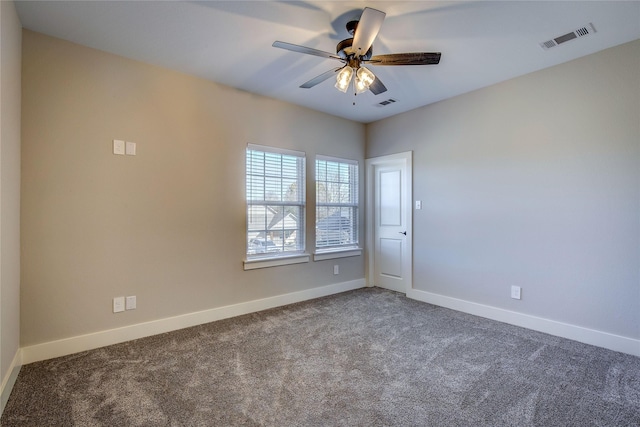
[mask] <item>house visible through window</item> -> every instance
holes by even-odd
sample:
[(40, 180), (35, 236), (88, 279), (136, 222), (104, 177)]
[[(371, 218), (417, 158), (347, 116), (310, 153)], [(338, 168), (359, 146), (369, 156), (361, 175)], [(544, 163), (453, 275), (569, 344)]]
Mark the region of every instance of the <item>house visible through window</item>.
[(358, 247), (358, 165), (356, 161), (320, 156), (316, 156), (316, 250), (325, 250)]
[(301, 152), (249, 144), (246, 153), (246, 189), (247, 211), (247, 258), (285, 256), (304, 251), (305, 195), (305, 154)]

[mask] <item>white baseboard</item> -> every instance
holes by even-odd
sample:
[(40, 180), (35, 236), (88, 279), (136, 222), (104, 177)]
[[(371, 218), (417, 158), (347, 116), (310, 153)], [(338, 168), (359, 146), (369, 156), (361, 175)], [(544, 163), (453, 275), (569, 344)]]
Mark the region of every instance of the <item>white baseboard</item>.
[(1, 416), (8, 401), (12, 390), (22, 365), (22, 353), (21, 349), (18, 349), (14, 357), (7, 373), (3, 379), (2, 378), (0, 397), (0, 416)]
[(172, 331), (215, 321), (321, 297), (361, 288), (366, 286), (364, 278), (310, 289), (236, 304), (147, 322), (128, 326), (29, 346), (22, 348), (22, 363), (26, 364), (71, 354)]
[(419, 290), (412, 289), (407, 292), (407, 297), (420, 301), (498, 321), (557, 336), (633, 355), (640, 356), (640, 340), (617, 335), (551, 320), (463, 300)]

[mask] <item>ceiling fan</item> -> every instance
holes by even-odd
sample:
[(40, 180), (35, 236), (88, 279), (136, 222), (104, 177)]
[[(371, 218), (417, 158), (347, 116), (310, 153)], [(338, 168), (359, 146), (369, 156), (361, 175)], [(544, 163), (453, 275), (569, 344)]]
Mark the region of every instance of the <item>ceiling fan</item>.
[(364, 8), (359, 21), (351, 21), (346, 24), (346, 29), (352, 37), (341, 41), (337, 45), (335, 54), (307, 47), (279, 41), (275, 41), (272, 46), (296, 52), (337, 60), (345, 65), (328, 71), (308, 81), (299, 87), (304, 88), (311, 88), (333, 76), (337, 77), (335, 86), (339, 91), (346, 92), (355, 73), (354, 86), (356, 94), (362, 93), (369, 89), (375, 96), (388, 90), (385, 86), (364, 64), (376, 66), (383, 65), (430, 65), (439, 64), (441, 52), (425, 52), (403, 53), (376, 55), (372, 55), (372, 45), (381, 27), (386, 15), (384, 12), (370, 8)]

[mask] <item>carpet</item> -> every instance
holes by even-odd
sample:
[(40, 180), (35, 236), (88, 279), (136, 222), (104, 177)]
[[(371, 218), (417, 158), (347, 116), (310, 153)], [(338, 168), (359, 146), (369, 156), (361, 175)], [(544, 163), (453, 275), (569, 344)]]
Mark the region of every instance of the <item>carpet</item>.
[(640, 358), (599, 348), (407, 299), (404, 295), (376, 288), (367, 288), (256, 313), (23, 366), (0, 422), (4, 426), (471, 426), (640, 426)]

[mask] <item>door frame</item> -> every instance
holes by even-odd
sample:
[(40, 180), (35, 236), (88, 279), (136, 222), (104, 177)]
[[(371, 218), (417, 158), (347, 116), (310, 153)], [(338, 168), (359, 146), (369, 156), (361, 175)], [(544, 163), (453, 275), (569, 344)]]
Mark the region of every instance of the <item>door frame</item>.
[(406, 181), (405, 194), (402, 195), (404, 201), (403, 206), (406, 212), (407, 218), (406, 230), (407, 232), (406, 238), (407, 258), (403, 257), (403, 262), (409, 262), (409, 267), (402, 266), (407, 279), (405, 290), (406, 295), (413, 287), (412, 272), (413, 268), (412, 219), (413, 208), (412, 185), (412, 151), (408, 151), (399, 153), (365, 159), (366, 175), (366, 242), (365, 246), (366, 254), (366, 282), (368, 287), (374, 286), (373, 282), (375, 262), (375, 242), (374, 238), (375, 222), (374, 214), (375, 210), (374, 202), (375, 180), (375, 167), (400, 163), (405, 168), (406, 174)]

